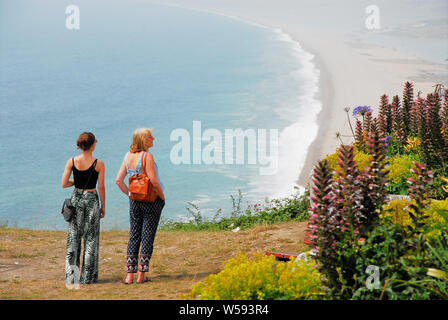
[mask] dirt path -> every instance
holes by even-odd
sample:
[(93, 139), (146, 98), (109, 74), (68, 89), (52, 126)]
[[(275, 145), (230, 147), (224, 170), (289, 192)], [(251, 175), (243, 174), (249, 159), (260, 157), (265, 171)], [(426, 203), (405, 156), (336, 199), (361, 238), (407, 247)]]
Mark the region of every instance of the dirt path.
[(102, 232), (100, 238), (100, 266), (99, 283), (92, 285), (81, 285), (80, 290), (68, 290), (64, 281), (66, 233), (57, 231), (38, 231), (18, 229), (0, 229), (0, 299), (177, 299), (183, 294), (188, 292), (191, 285), (203, 279), (208, 275), (222, 270), (222, 262), (240, 251), (247, 253), (271, 251), (303, 252), (308, 248), (303, 242), (307, 222), (289, 222), (275, 225), (261, 225), (245, 231), (194, 232), (158, 231), (149, 274), (153, 281), (142, 285), (124, 285), (119, 282), (125, 275), (125, 259), (128, 236), (127, 232), (116, 231)]

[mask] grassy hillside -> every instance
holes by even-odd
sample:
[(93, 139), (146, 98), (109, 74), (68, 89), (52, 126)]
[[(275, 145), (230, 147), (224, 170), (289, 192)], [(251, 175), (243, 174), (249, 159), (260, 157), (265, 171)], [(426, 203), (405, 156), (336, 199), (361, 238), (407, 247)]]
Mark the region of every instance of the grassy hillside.
[(285, 223), (258, 225), (249, 229), (237, 232), (227, 231), (159, 231), (156, 237), (149, 275), (153, 281), (143, 284), (124, 285), (120, 281), (125, 275), (125, 259), (128, 237), (128, 233), (121, 231), (102, 232), (100, 236), (100, 254), (99, 283), (91, 285), (80, 285), (80, 290), (70, 290), (66, 288), (64, 279), (66, 232), (57, 231), (41, 231), (6, 228), (0, 228), (0, 299), (157, 299), (176, 299), (189, 291), (191, 285), (202, 280), (208, 275), (222, 270), (222, 262), (241, 251), (246, 253), (270, 251), (268, 250), (301, 252), (307, 250), (307, 246), (303, 243), (307, 222), (290, 221)]

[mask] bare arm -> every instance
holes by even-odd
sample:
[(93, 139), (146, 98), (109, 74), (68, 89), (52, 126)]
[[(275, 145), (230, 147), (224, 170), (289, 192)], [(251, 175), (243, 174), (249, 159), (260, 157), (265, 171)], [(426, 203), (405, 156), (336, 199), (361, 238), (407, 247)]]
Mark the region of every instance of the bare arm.
[(147, 174), (151, 182), (156, 189), (159, 195), (162, 200), (165, 200), (164, 194), (156, 176), (156, 171), (154, 163), (153, 155), (152, 154), (148, 152), (148, 156), (146, 158), (146, 168)]
[(66, 188), (71, 187), (74, 185), (74, 180), (69, 180), (71, 174), (72, 168), (72, 161), (70, 158), (67, 162), (63, 173), (61, 182), (62, 188)]
[(127, 172), (126, 169), (126, 167), (124, 159), (119, 170), (117, 174), (115, 182), (122, 192), (128, 196), (129, 195), (129, 191), (128, 186), (123, 182)]
[(103, 161), (99, 160), (97, 164), (98, 172), (99, 172), (98, 179), (98, 189), (100, 197), (101, 205), (100, 212), (100, 216), (102, 219), (105, 215), (105, 182), (104, 184), (105, 176), (105, 166)]

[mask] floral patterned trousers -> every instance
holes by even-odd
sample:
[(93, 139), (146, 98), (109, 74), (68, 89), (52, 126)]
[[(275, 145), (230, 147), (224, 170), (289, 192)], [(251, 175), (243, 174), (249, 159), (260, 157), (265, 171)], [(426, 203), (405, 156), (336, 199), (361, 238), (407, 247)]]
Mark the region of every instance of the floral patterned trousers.
[[(165, 205), (165, 201), (158, 196), (154, 203), (135, 201), (130, 199), (130, 236), (127, 249), (126, 265), (128, 273), (136, 273), (138, 270), (142, 272), (148, 272), (149, 268), (149, 264), (153, 251), (153, 245), (159, 222), (162, 210)], [(140, 262), (138, 266), (138, 255), (141, 244)]]
[[(97, 282), (98, 278), (98, 265), (100, 224), (99, 201), (97, 191), (84, 191), (79, 189), (75, 189), (71, 198), (71, 204), (75, 207), (76, 211), (68, 224), (67, 242), (66, 249), (66, 264), (65, 277), (66, 283), (75, 283), (79, 279), (79, 283), (88, 284)], [(79, 268), (80, 264), (81, 242), (84, 238), (83, 264), (82, 264), (81, 272)]]

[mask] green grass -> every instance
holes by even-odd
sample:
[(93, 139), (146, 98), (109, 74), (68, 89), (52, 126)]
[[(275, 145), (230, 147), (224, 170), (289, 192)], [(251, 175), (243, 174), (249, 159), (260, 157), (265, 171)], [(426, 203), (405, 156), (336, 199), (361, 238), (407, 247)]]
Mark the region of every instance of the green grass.
[(232, 205), (232, 210), (229, 216), (218, 219), (222, 209), (218, 209), (212, 219), (208, 219), (204, 217), (200, 209), (195, 203), (187, 202), (193, 208), (186, 208), (193, 219), (188, 222), (177, 222), (170, 220), (161, 220), (160, 229), (166, 231), (208, 231), (231, 230), (239, 227), (241, 231), (250, 228), (256, 225), (277, 223), (291, 221), (304, 221), (308, 219), (308, 211), (310, 206), (309, 195), (308, 188), (302, 195), (296, 193), (288, 197), (266, 201), (262, 208), (261, 204), (250, 205), (244, 210), (241, 208), (242, 194), (240, 190), (237, 198), (231, 195)]

